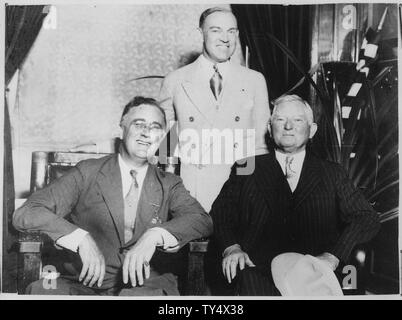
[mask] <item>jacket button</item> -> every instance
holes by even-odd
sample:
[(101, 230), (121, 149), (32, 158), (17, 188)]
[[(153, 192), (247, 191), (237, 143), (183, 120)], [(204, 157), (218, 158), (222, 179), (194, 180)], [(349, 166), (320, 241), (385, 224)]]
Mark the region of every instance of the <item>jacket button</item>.
[(194, 117), (190, 116), (189, 119), (190, 122), (193, 122), (194, 121)]
[(192, 149), (195, 149), (196, 148), (196, 144), (193, 143), (191, 146)]
[(234, 143), (233, 147), (236, 148), (238, 147), (238, 143), (236, 143), (238, 142)]
[(237, 117), (236, 115), (235, 120), (237, 123), (240, 119), (240, 117), (238, 116)]

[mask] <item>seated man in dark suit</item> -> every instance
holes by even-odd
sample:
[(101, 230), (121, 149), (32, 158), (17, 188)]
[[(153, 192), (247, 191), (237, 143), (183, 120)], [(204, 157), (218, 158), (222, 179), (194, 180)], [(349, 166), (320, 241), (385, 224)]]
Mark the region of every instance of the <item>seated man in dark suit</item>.
[(164, 111), (153, 98), (136, 97), (126, 105), (121, 118), (122, 140), (119, 152), (99, 159), (82, 161), (62, 177), (43, 189), (34, 193), (21, 208), (14, 213), (13, 224), (20, 231), (40, 231), (46, 233), (57, 245), (70, 250), (72, 259), (63, 263), (70, 274), (57, 279), (57, 289), (43, 287), (43, 280), (36, 281), (28, 287), (27, 292), (33, 294), (134, 295), (178, 295), (177, 278), (169, 269), (171, 265), (168, 259), (180, 248), (191, 240), (210, 235), (212, 231), (212, 222), (210, 217), (184, 187), (180, 178), (172, 174), (163, 172), (147, 161), (157, 148), (166, 128), (166, 119)]
[(323, 261), (334, 271), (340, 262), (346, 263), (351, 252), (355, 245), (369, 240), (379, 231), (379, 217), (356, 187), (351, 182), (339, 164), (321, 160), (313, 156), (306, 148), (307, 141), (315, 135), (318, 126), (313, 122), (313, 113), (308, 103), (296, 95), (282, 97), (275, 101), (269, 129), (276, 150), (268, 154), (255, 157), (255, 171), (249, 175), (239, 175), (240, 164), (235, 164), (230, 177), (212, 206), (211, 214), (214, 224), (214, 233), (223, 256), (222, 263), (222, 271), (229, 283), (236, 277), (238, 294), (243, 295), (275, 295), (279, 293), (274, 286), (270, 268), (272, 259), (281, 253), (292, 252), (316, 256)]

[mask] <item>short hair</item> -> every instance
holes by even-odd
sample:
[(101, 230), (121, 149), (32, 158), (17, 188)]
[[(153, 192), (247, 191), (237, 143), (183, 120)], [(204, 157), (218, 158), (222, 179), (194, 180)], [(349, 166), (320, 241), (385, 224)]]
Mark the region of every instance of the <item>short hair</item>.
[(219, 7), (213, 7), (205, 10), (201, 15), (199, 21), (199, 28), (202, 28), (207, 17), (212, 14), (216, 12), (221, 12), (230, 13), (233, 15), (234, 15), (232, 11), (230, 9)]
[(308, 102), (304, 100), (300, 97), (298, 95), (292, 94), (294, 95), (285, 95), (281, 96), (272, 102), (272, 103), (274, 107), (272, 113), (272, 117), (275, 113), (278, 105), (288, 102), (294, 102), (292, 101), (300, 102), (305, 108), (305, 113), (307, 118), (308, 124), (312, 124), (314, 122), (314, 118), (313, 111), (311, 107)]
[(163, 116), (164, 126), (166, 127), (167, 123), (165, 110), (160, 106), (159, 102), (152, 98), (140, 96), (135, 96), (133, 99), (128, 102), (124, 108), (121, 118), (121, 122), (122, 121), (124, 116), (133, 108), (137, 107), (141, 105), (148, 105), (152, 106), (156, 108), (161, 112)]

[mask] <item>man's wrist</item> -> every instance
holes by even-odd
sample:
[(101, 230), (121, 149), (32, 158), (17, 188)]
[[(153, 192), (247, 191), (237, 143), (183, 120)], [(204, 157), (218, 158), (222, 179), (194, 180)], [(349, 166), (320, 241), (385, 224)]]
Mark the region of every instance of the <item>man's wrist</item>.
[(146, 233), (147, 241), (151, 241), (155, 246), (156, 247), (162, 246), (164, 245), (163, 238), (159, 231), (154, 229), (148, 229)]
[(60, 238), (56, 240), (56, 245), (57, 245), (66, 249), (68, 249), (74, 252), (78, 252), (78, 248), (89, 233), (81, 228), (78, 228), (72, 232), (71, 233), (61, 237)]
[(240, 245), (238, 244), (234, 244), (230, 246), (225, 249), (222, 254), (222, 257), (225, 257), (233, 252), (233, 251), (238, 250), (242, 250)]

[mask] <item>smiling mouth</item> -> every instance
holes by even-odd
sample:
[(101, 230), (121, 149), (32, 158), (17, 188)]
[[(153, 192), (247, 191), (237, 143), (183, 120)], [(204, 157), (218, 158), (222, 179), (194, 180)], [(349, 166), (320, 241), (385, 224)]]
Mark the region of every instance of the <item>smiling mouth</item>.
[(137, 140), (137, 143), (141, 145), (148, 146), (152, 145), (151, 144), (151, 143), (140, 140)]

